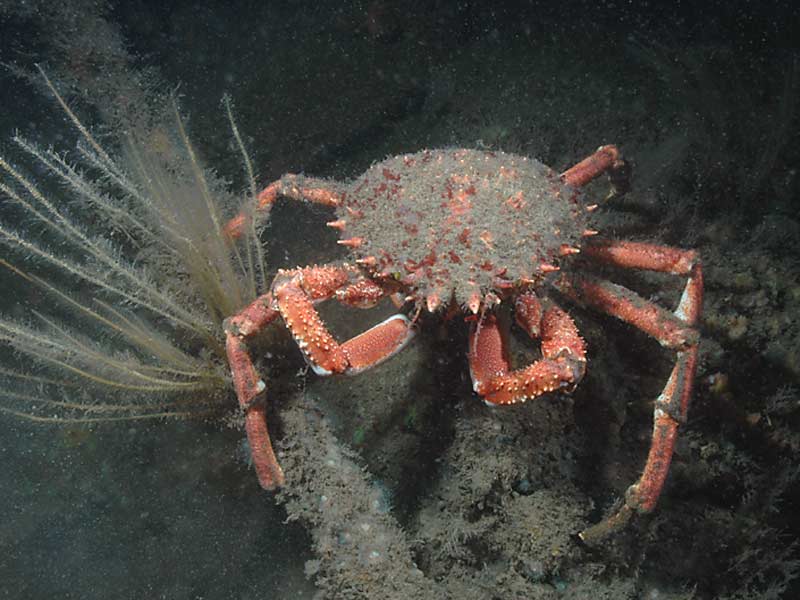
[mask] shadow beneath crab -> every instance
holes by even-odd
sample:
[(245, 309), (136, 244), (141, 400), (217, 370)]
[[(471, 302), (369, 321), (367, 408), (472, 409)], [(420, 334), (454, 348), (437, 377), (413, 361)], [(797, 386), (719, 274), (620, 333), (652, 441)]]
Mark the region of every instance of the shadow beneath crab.
[[(561, 598), (567, 589), (577, 597), (591, 590), (600, 597), (634, 597), (636, 577), (621, 575), (600, 577), (607, 565), (580, 544), (575, 534), (601, 516), (590, 496), (601, 490), (609, 497), (608, 480), (617, 481), (623, 492), (636, 473), (596, 473), (597, 465), (611, 462), (596, 450), (610, 441), (609, 454), (617, 454), (621, 426), (598, 428), (597, 423), (624, 422), (624, 410), (631, 397), (614, 377), (590, 376), (575, 395), (553, 394), (528, 403), (506, 407), (488, 407), (472, 393), (465, 361), (466, 329), (460, 317), (447, 322), (428, 315), (416, 340), (391, 360), (356, 377), (310, 378), (302, 391), (285, 400), (280, 415), (284, 435), (279, 444), (279, 455), (286, 474), (286, 486), (279, 494), (291, 519), (303, 520), (311, 532), (317, 559), (307, 563), (307, 570), (328, 593), (351, 588), (351, 597), (439, 597), (486, 598), (493, 588), (532, 598)], [(351, 311), (327, 314), (326, 322), (343, 335), (365, 321)], [(620, 358), (599, 342), (596, 349), (608, 356), (598, 361), (598, 370)], [(530, 359), (529, 344), (511, 344), (517, 359)], [(626, 462), (640, 467), (646, 448), (639, 455)], [(600, 334), (602, 327), (587, 323), (589, 335)], [(603, 404), (612, 389), (618, 392), (611, 406)], [(369, 320), (384, 318), (370, 313)], [(576, 415), (587, 408), (588, 416)]]
[[(402, 352), (385, 363), (356, 376), (312, 379), (306, 390), (307, 397), (320, 406), (342, 442), (358, 451), (366, 463), (369, 471), (385, 490), (388, 502), (401, 522), (405, 523), (418, 509), (423, 495), (438, 475), (441, 455), (453, 438), (453, 422), (459, 400), (470, 393), (460, 353), (443, 352), (441, 347), (460, 342), (449, 338), (450, 329), (440, 323), (434, 326), (436, 319), (426, 318), (416, 339)], [(344, 337), (363, 328), (363, 315), (353, 315), (352, 309), (344, 309), (350, 318), (334, 314), (343, 310), (331, 304), (327, 322)], [(383, 303), (378, 309), (368, 312), (370, 322), (382, 320), (394, 311), (390, 303)]]

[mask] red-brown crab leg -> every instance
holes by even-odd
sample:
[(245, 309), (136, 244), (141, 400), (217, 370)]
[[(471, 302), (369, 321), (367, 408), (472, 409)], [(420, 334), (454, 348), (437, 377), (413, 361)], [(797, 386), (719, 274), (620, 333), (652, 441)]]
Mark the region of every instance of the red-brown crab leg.
[(517, 321), (533, 339), (541, 336), (542, 358), (527, 367), (511, 371), (504, 335), (494, 315), (485, 315), (473, 325), (470, 336), (469, 361), (474, 390), (490, 404), (511, 404), (525, 401), (555, 390), (574, 387), (581, 379), (585, 371), (585, 346), (572, 319), (559, 307), (553, 306), (542, 313), (541, 305), (533, 292), (520, 296), (515, 305)]
[(402, 314), (395, 315), (357, 336), (341, 344), (336, 341), (325, 326), (314, 306), (315, 302), (333, 297), (346, 304), (359, 307), (368, 307), (393, 290), (384, 290), (374, 282), (363, 279), (350, 282), (352, 270), (334, 266), (318, 266), (281, 272), (273, 283), (272, 292), (276, 306), (305, 356), (308, 363), (317, 374), (324, 375), (335, 373), (355, 374), (378, 364), (402, 349), (413, 336), (414, 331), (409, 320)]
[(396, 315), (342, 344), (337, 344), (322, 322), (312, 303), (333, 297), (345, 304), (357, 307), (369, 307), (388, 293), (372, 281), (363, 279), (350, 282), (352, 269), (320, 266), (280, 272), (273, 284), (271, 292), (260, 297), (235, 316), (225, 320), (227, 354), (239, 403), (245, 413), (246, 428), (254, 466), (261, 486), (269, 491), (284, 484), (284, 476), (273, 451), (267, 428), (264, 400), (267, 385), (258, 376), (246, 343), (248, 339), (257, 334), (281, 315), (313, 369), (319, 374), (344, 373), (355, 374), (378, 364), (402, 349), (415, 333), (405, 315)]
[(294, 174), (288, 174), (271, 183), (261, 191), (257, 197), (254, 211), (243, 210), (226, 224), (224, 228), (225, 235), (231, 239), (236, 239), (241, 236), (253, 212), (268, 214), (277, 197), (286, 197), (294, 200), (311, 202), (329, 206), (336, 206), (340, 202), (341, 194), (331, 188), (331, 182), (320, 179), (299, 176)]
[(639, 480), (627, 490), (622, 508), (615, 514), (580, 534), (584, 541), (591, 543), (600, 539), (624, 525), (634, 512), (649, 512), (654, 508), (663, 487), (670, 465), (679, 426), (686, 420), (696, 368), (699, 336), (695, 328), (702, 308), (703, 281), (701, 264), (695, 252), (657, 245), (634, 242), (598, 241), (586, 246), (584, 254), (596, 260), (620, 267), (650, 270), (687, 276), (687, 282), (676, 310), (671, 313), (644, 299), (628, 289), (604, 280), (578, 276), (562, 278), (558, 286), (568, 295), (582, 303), (603, 311), (635, 326), (656, 339), (663, 345), (677, 351), (676, 363), (663, 390), (655, 402), (653, 437), (644, 470)]
[(268, 294), (259, 298), (235, 316), (226, 320), (224, 324), (226, 335), (226, 351), (235, 389), (240, 406), (245, 414), (245, 426), (253, 463), (261, 486), (265, 489), (273, 489), (284, 484), (284, 475), (276, 459), (268, 433), (264, 400), (267, 385), (258, 377), (247, 347), (246, 340), (261, 331), (276, 319), (279, 313), (269, 307), (272, 302), (271, 296)]
[(563, 172), (560, 176), (563, 182), (574, 187), (583, 187), (591, 181), (604, 173), (608, 173), (613, 188), (605, 200), (627, 192), (630, 176), (630, 167), (621, 156), (619, 149), (614, 145), (606, 145), (600, 147), (591, 155), (572, 167)]

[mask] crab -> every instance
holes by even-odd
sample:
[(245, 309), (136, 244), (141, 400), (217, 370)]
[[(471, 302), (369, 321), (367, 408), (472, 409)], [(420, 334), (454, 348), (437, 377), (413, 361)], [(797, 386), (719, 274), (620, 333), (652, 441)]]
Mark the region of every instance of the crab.
[[(490, 405), (514, 405), (551, 392), (572, 392), (586, 372), (586, 346), (571, 316), (556, 302), (562, 298), (607, 313), (643, 331), (676, 353), (675, 366), (655, 404), (652, 441), (642, 474), (607, 518), (579, 534), (587, 542), (600, 539), (624, 525), (632, 515), (654, 509), (667, 476), (679, 427), (686, 419), (697, 362), (698, 336), (696, 326), (701, 310), (703, 289), (701, 263), (695, 251), (641, 242), (602, 239), (589, 225), (597, 204), (586, 201), (585, 185), (605, 173), (612, 184), (607, 199), (627, 192), (629, 168), (616, 146), (606, 145), (560, 174), (534, 159), (508, 153), (465, 149), (427, 150), (379, 161), (350, 183), (343, 183), (289, 174), (271, 183), (258, 195), (255, 211), (244, 211), (227, 223), (225, 234), (235, 240), (255, 217), (267, 213), (279, 197), (333, 207), (338, 218), (326, 224), (346, 235), (337, 242), (350, 250), (352, 261), (279, 271), (268, 292), (225, 321), (226, 348), (236, 394), (242, 407), (255, 469), (262, 488), (275, 489), (285, 482), (271, 445), (265, 415), (266, 384), (257, 372), (247, 343), (280, 317), (317, 375), (358, 374), (394, 356), (413, 338), (420, 312), (465, 312), (470, 323), (468, 361), (474, 392)], [(667, 310), (624, 287), (589, 273), (592, 263), (673, 274), (687, 279), (676, 310)], [(402, 311), (345, 342), (334, 339), (314, 306), (328, 298), (356, 308), (370, 308), (388, 295)], [(541, 358), (517, 369), (510, 363), (506, 334), (497, 313), (500, 305), (512, 305), (516, 322), (529, 337), (540, 342)]]

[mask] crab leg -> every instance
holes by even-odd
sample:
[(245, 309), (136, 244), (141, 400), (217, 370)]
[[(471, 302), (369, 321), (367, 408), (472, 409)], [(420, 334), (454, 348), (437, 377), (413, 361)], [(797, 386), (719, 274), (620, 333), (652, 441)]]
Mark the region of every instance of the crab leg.
[(272, 292), (277, 307), (312, 369), (319, 375), (338, 373), (355, 374), (378, 364), (402, 349), (415, 334), (410, 322), (403, 314), (395, 315), (340, 345), (328, 331), (314, 306), (314, 302), (334, 297), (347, 305), (363, 307), (373, 304), (378, 293), (387, 294), (375, 284), (362, 279), (350, 284), (350, 272), (344, 268), (328, 266), (319, 266), (281, 272), (273, 284)]
[(307, 201), (328, 206), (335, 206), (340, 202), (341, 194), (331, 188), (331, 182), (320, 179), (299, 176), (294, 174), (288, 174), (271, 183), (259, 193), (253, 210), (243, 210), (237, 215), (228, 221), (224, 228), (225, 235), (230, 239), (236, 239), (240, 237), (254, 212), (268, 214), (276, 199), (281, 196), (300, 201)]
[(655, 401), (653, 435), (648, 457), (641, 478), (627, 490), (622, 508), (615, 514), (581, 533), (581, 538), (590, 544), (625, 524), (634, 512), (649, 512), (654, 508), (663, 487), (670, 465), (679, 425), (685, 422), (697, 363), (698, 335), (694, 328), (698, 321), (702, 305), (703, 283), (701, 264), (695, 252), (645, 243), (629, 242), (599, 241), (586, 247), (586, 255), (607, 264), (628, 268), (644, 269), (687, 276), (688, 280), (677, 308), (672, 314), (622, 287), (599, 279), (578, 277), (560, 280), (559, 287), (568, 295), (582, 303), (603, 311), (635, 326), (656, 339), (663, 345), (677, 351), (676, 363), (662, 392)]
[(266, 412), (263, 400), (267, 385), (258, 376), (246, 345), (246, 339), (261, 331), (278, 316), (278, 312), (270, 308), (272, 297), (268, 294), (259, 298), (235, 316), (226, 320), (224, 324), (226, 335), (226, 351), (235, 389), (240, 406), (245, 414), (245, 426), (253, 463), (261, 486), (265, 489), (273, 489), (284, 484), (284, 475), (275, 457), (267, 429)]
[(533, 339), (541, 334), (542, 358), (527, 367), (511, 371), (504, 334), (493, 314), (485, 315), (474, 325), (470, 334), (469, 361), (474, 390), (490, 404), (511, 404), (521, 402), (559, 389), (575, 387), (585, 372), (585, 347), (571, 318), (560, 307), (552, 306), (542, 314), (542, 309), (536, 296), (531, 293), (520, 296), (516, 304), (517, 321)]
[(630, 166), (622, 159), (621, 154), (615, 145), (606, 145), (599, 148), (591, 155), (572, 167), (565, 171), (560, 176), (563, 182), (574, 187), (582, 187), (604, 173), (608, 173), (613, 188), (605, 200), (624, 194), (629, 188)]
[(623, 286), (598, 278), (586, 275), (561, 278), (560, 288), (569, 296), (585, 305), (590, 306), (628, 323), (636, 327), (655, 339), (664, 347), (678, 350), (697, 343), (698, 333), (677, 315), (643, 298), (639, 295)]
[(271, 292), (260, 297), (236, 315), (225, 321), (226, 349), (235, 389), (241, 407), (245, 412), (245, 423), (254, 466), (261, 486), (269, 491), (284, 484), (284, 476), (274, 454), (267, 428), (264, 400), (267, 385), (258, 376), (246, 344), (247, 340), (260, 332), (280, 314), (315, 372), (324, 375), (335, 372), (353, 374), (375, 366), (401, 349), (413, 336), (414, 332), (408, 319), (403, 315), (395, 315), (341, 345), (337, 343), (325, 327), (313, 305), (314, 302), (334, 297), (348, 305), (362, 307), (371, 306), (386, 293), (376, 283), (363, 279), (351, 283), (349, 269), (333, 267), (311, 267), (278, 273)]

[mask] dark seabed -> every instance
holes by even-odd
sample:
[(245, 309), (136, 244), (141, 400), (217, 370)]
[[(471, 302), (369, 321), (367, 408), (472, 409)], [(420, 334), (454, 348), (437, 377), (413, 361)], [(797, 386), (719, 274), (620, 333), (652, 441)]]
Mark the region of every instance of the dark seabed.
[[(0, 598), (332, 599), (771, 599), (800, 597), (800, 172), (800, 16), (794, 3), (733, 1), (658, 3), (381, 1), (341, 2), (68, 2), (56, 8), (49, 2), (0, 2), (0, 153), (8, 167), (0, 170), (0, 592)], [(577, 534), (612, 513), (641, 472), (652, 437), (654, 402), (675, 364), (675, 354), (635, 328), (552, 293), (574, 319), (588, 347), (587, 373), (576, 390), (509, 407), (487, 407), (473, 391), (467, 359), (469, 325), (461, 314), (420, 314), (418, 335), (402, 353), (357, 377), (321, 378), (308, 369), (290, 335), (279, 324), (252, 345), (256, 367), (267, 382), (268, 427), (287, 481), (279, 492), (262, 491), (250, 465), (243, 420), (224, 360), (221, 314), (211, 336), (191, 337), (139, 302), (108, 292), (125, 274), (109, 274), (105, 291), (10, 238), (13, 231), (64, 260), (83, 260), (62, 223), (50, 228), (12, 197), (31, 197), (16, 172), (35, 183), (54, 206), (104, 251), (135, 266), (161, 265), (153, 284), (167, 296), (188, 289), (188, 270), (164, 257), (159, 241), (102, 219), (96, 205), (76, 200), (12, 139), (16, 133), (76, 165), (79, 134), (35, 68), (38, 63), (97, 141), (116, 159), (124, 150), (123, 135), (142, 136), (171, 165), (169, 138), (155, 133), (175, 96), (196, 155), (209, 175), (227, 220), (248, 191), (247, 171), (221, 99), (227, 95), (259, 189), (288, 172), (347, 181), (389, 156), (435, 148), (495, 150), (533, 157), (560, 173), (605, 144), (617, 144), (632, 167), (631, 190), (597, 209), (592, 226), (604, 237), (696, 249), (706, 276), (699, 359), (688, 420), (681, 425), (669, 475), (656, 508), (600, 541), (585, 544)], [(121, 383), (164, 378), (176, 389), (189, 379), (159, 368), (172, 354), (143, 354), (29, 275), (34, 275), (104, 315), (148, 324), (187, 354), (175, 359), (200, 368), (199, 392), (149, 398), (137, 387), (137, 407), (115, 421), (98, 407), (124, 402), (125, 393), (77, 371), (108, 374), (96, 364), (117, 360)], [(280, 199), (261, 233), (268, 285), (277, 269), (347, 260), (330, 222), (333, 209)], [(671, 311), (680, 299), (686, 277), (603, 267), (594, 270)], [(326, 302), (318, 307), (337, 339), (344, 340), (397, 311), (388, 300), (365, 312)], [(517, 366), (537, 358), (539, 345), (513, 326), (509, 348)], [(102, 159), (85, 172), (99, 181), (98, 201), (117, 184)], [(23, 328), (61, 341), (69, 349), (24, 340)], [(587, 187), (587, 198), (601, 200), (609, 186), (604, 177)], [(188, 200), (174, 200), (189, 223), (203, 222)], [(86, 265), (106, 277), (106, 266)]]

